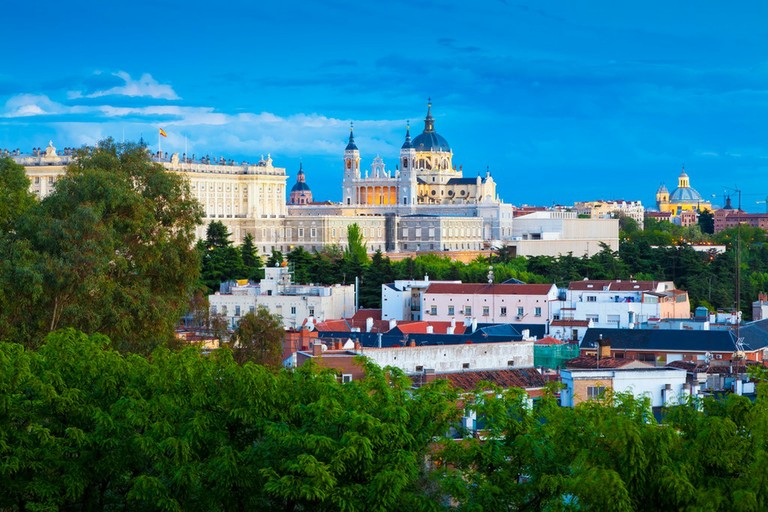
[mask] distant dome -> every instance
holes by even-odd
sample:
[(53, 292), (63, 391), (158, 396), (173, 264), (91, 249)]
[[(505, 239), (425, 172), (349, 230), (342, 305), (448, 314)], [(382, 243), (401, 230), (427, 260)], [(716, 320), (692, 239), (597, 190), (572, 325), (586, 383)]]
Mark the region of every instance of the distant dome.
[(423, 152), (433, 151), (440, 152), (451, 152), (451, 149), (446, 139), (437, 133), (434, 129), (434, 120), (431, 115), (431, 101), (428, 105), (428, 111), (425, 120), (425, 128), (422, 134), (418, 135), (412, 142), (413, 147), (416, 151)]
[(700, 201), (704, 201), (703, 200), (702, 196), (694, 189), (690, 187), (682, 187), (674, 190), (670, 195), (670, 203), (683, 202), (688, 203)]
[(668, 191), (667, 187), (663, 184), (661, 184), (657, 191), (657, 194), (666, 193), (668, 193)]
[(310, 191), (310, 187), (308, 186), (306, 182), (296, 182), (291, 189), (291, 192), (295, 192)]

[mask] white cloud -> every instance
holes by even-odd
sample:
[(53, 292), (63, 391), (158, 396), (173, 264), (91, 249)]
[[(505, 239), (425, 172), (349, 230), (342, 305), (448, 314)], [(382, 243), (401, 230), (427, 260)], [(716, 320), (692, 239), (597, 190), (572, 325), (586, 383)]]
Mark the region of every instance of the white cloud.
[(1, 117), (11, 118), (24, 117), (29, 117), (41, 115), (56, 114), (67, 110), (66, 106), (52, 101), (49, 97), (44, 95), (21, 94), (12, 97), (8, 99), (2, 112)]
[(124, 85), (116, 86), (108, 89), (85, 94), (80, 91), (71, 91), (68, 95), (70, 99), (87, 98), (96, 98), (115, 95), (133, 97), (145, 97), (157, 99), (176, 100), (180, 99), (171, 86), (158, 83), (149, 73), (145, 73), (137, 80), (132, 79), (129, 73), (122, 71), (113, 73), (113, 75), (125, 81)]

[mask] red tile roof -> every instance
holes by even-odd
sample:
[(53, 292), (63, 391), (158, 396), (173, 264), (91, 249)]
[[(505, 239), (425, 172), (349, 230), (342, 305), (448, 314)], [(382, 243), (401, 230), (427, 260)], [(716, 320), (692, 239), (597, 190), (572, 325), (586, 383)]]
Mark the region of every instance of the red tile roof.
[(474, 390), (480, 381), (487, 381), (503, 388), (509, 388), (514, 387), (526, 389), (539, 388), (544, 387), (546, 383), (544, 378), (536, 369), (530, 368), (512, 369), (469, 371), (439, 374), (434, 377), (437, 379), (448, 379), (455, 387), (465, 390)]
[[(568, 369), (586, 369), (621, 368), (630, 364), (637, 365), (640, 361), (629, 359), (619, 359), (611, 357), (598, 359), (593, 355), (583, 355), (565, 362), (565, 367)], [(646, 365), (650, 367), (652, 365)]]
[(554, 320), (551, 322), (551, 326), (562, 326), (583, 327), (588, 327), (590, 321), (586, 320), (560, 319), (562, 320)]
[(492, 285), (484, 283), (431, 283), (424, 294), (480, 294), (503, 295), (547, 295), (554, 285), (550, 284), (494, 284)]
[(366, 308), (361, 308), (355, 312), (352, 318), (353, 321), (361, 321), (365, 322), (367, 318), (372, 318), (375, 320), (382, 320), (382, 309)]
[[(433, 326), (433, 334), (447, 334), (447, 329), (451, 326), (451, 322), (447, 321), (411, 321), (399, 323), (397, 326), (403, 334), (423, 334), (427, 333), (427, 326)], [(462, 322), (457, 322), (454, 327), (454, 334), (463, 334), (467, 328)]]
[(558, 345), (565, 344), (565, 342), (549, 336), (546, 336), (541, 339), (536, 341), (534, 345)]

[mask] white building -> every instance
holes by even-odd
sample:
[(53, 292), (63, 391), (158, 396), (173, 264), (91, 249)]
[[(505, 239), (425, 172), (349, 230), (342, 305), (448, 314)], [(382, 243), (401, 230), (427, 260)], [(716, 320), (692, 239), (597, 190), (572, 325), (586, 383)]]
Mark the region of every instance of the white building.
[(350, 317), (354, 314), (355, 300), (354, 285), (340, 285), (326, 286), (293, 284), (291, 274), (287, 266), (265, 267), (265, 278), (257, 285), (243, 282), (231, 287), (224, 293), (219, 292), (209, 296), (210, 314), (215, 315), (219, 314), (225, 317), (230, 328), (234, 329), (238, 324), (242, 316), (249, 312), (253, 312), (260, 306), (266, 306), (271, 313), (281, 316), (285, 329), (301, 327), (306, 319), (313, 318), (319, 320)]
[(425, 276), (423, 280), (396, 280), (394, 283), (382, 284), (382, 320), (395, 320), (399, 321), (408, 320), (423, 320), (421, 306), (423, 293), (431, 284), (438, 283), (445, 283), (460, 284), (462, 281), (430, 281), (428, 276)]
[(632, 328), (639, 324), (654, 319), (689, 319), (691, 313), (689, 300), (687, 292), (676, 289), (673, 281), (601, 280), (585, 280), (571, 282), (562, 299), (553, 305), (554, 320), (575, 320), (591, 322), (590, 327)]
[(561, 405), (565, 407), (572, 407), (584, 401), (599, 398), (608, 389), (614, 392), (629, 393), (635, 397), (648, 396), (652, 408), (678, 404), (687, 396), (691, 395), (691, 386), (686, 384), (686, 371), (674, 368), (656, 368), (638, 361), (633, 361), (620, 368), (610, 368), (568, 369), (561, 370), (561, 378), (565, 388), (560, 391)]
[(604, 243), (613, 251), (619, 251), (618, 220), (610, 218), (580, 219), (576, 212), (558, 211), (537, 211), (514, 218), (511, 241), (504, 242), (507, 246), (514, 247), (516, 256), (565, 255), (571, 253), (575, 256), (591, 256), (600, 252)]
[(514, 284), (432, 283), (422, 295), (422, 319), (433, 321), (450, 321), (458, 317), (463, 320), (472, 319), (480, 323), (539, 324), (548, 326), (552, 317), (550, 306), (558, 297), (557, 287), (553, 284)]

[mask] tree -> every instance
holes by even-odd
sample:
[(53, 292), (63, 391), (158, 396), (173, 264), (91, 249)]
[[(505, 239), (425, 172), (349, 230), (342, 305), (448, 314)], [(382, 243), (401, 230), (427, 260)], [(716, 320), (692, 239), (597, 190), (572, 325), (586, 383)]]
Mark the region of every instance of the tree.
[(24, 168), (9, 158), (0, 158), (0, 233), (4, 234), (15, 229), (18, 219), (37, 203), (36, 196), (29, 192), (30, 182), (26, 175)]
[(264, 274), (263, 269), (263, 263), (261, 258), (255, 245), (253, 236), (249, 233), (243, 238), (243, 241), (240, 247), (241, 258), (245, 275), (247, 279), (256, 281), (262, 279)]
[(384, 257), (381, 251), (377, 250), (374, 254), (370, 265), (365, 269), (364, 274), (363, 284), (360, 289), (360, 299), (364, 307), (369, 308), (381, 308), (381, 304), (382, 284), (391, 283), (394, 279), (394, 273), (389, 258)]
[(198, 242), (198, 248), (202, 254), (201, 282), (212, 292), (218, 291), (222, 282), (244, 277), (248, 272), (244, 266), (241, 252), (234, 247), (230, 238), (230, 234), (224, 224), (219, 221), (213, 221), (207, 226), (206, 239)]
[(699, 213), (698, 221), (698, 225), (700, 228), (702, 233), (709, 234), (714, 234), (714, 217), (713, 213), (709, 210), (705, 210)]
[[(199, 273), (199, 258), (193, 247), (195, 225), (200, 223), (201, 209), (192, 197), (183, 178), (150, 161), (144, 148), (135, 144), (118, 144), (108, 138), (96, 146), (81, 149), (51, 194), (25, 211), (18, 220), (13, 243), (4, 247), (0, 279), (5, 284), (17, 279), (19, 271), (29, 273), (31, 287), (17, 287), (16, 292), (28, 309), (20, 319), (14, 311), (0, 313), (6, 332), (34, 345), (48, 332), (68, 325), (90, 333), (100, 332), (110, 336), (114, 344), (122, 350), (147, 352), (157, 345), (173, 339), (173, 330), (185, 309)], [(45, 294), (35, 288), (37, 282), (45, 283)]]
[(272, 314), (265, 306), (259, 306), (255, 312), (249, 312), (241, 317), (240, 322), (233, 335), (230, 344), (234, 353), (235, 360), (242, 364), (248, 361), (273, 368), (280, 368), (282, 363), (283, 341), (285, 332), (281, 316)]

